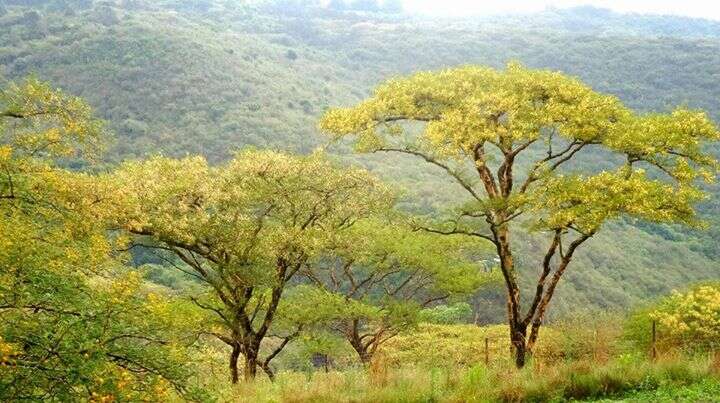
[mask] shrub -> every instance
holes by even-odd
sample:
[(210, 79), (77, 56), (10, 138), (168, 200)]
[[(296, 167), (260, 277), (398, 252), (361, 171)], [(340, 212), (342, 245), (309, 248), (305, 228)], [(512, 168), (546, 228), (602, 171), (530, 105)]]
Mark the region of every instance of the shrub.
[(448, 305), (439, 305), (432, 308), (424, 309), (421, 313), (421, 319), (426, 322), (437, 324), (449, 324), (466, 323), (472, 318), (472, 309), (470, 305), (464, 302)]
[(656, 346), (659, 351), (664, 352), (675, 349), (698, 351), (704, 351), (720, 347), (720, 283), (709, 283), (698, 285), (684, 292), (676, 291), (652, 305), (636, 312), (626, 324), (626, 333), (629, 339), (641, 348), (650, 349), (652, 321), (656, 321), (657, 333), (657, 341)]
[(509, 344), (507, 337), (508, 331), (506, 325), (496, 325), (481, 327), (474, 325), (446, 325), (424, 324), (417, 329), (397, 336), (389, 341), (384, 347), (384, 352), (391, 363), (407, 365), (441, 366), (450, 368), (459, 367), (469, 367), (484, 360), (484, 338), (489, 338), (489, 354), (492, 361), (504, 360), (508, 358)]
[(696, 346), (707, 347), (716, 346), (720, 337), (720, 283), (697, 286), (684, 293), (676, 292), (664, 299), (650, 315), (662, 327), (664, 336), (670, 338), (674, 343), (685, 345), (691, 343)]

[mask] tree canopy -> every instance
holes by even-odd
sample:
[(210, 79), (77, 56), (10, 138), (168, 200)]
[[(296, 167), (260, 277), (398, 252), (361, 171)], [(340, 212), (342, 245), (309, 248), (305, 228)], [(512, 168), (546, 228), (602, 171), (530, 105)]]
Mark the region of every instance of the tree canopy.
[(104, 191), (89, 175), (58, 168), (55, 161), (92, 153), (105, 136), (102, 123), (94, 118), (88, 105), (32, 78), (24, 82), (10, 85), (0, 93), (0, 273), (0, 396), (8, 400), (65, 400), (79, 398), (98, 400), (110, 397), (133, 400), (162, 399), (179, 394), (189, 398), (200, 397), (200, 391), (187, 381), (192, 374), (192, 362), (185, 347), (194, 343), (191, 332), (192, 311), (167, 299), (163, 292), (149, 290), (137, 272), (125, 270), (121, 257), (112, 252), (119, 240), (107, 236), (97, 206)]
[[(212, 333), (231, 347), (230, 366), (233, 381), (238, 382), (237, 359), (242, 353), (246, 378), (254, 378), (257, 366), (273, 377), (270, 362), (301, 329), (302, 321), (285, 329), (277, 327), (276, 316), (285, 290), (298, 272), (320, 254), (326, 252), (337, 236), (359, 221), (389, 208), (393, 195), (383, 184), (363, 170), (338, 168), (320, 156), (296, 157), (269, 151), (246, 151), (238, 154), (235, 159), (220, 167), (209, 167), (204, 159), (198, 157), (179, 160), (157, 158), (144, 162), (126, 164), (107, 178), (123, 192), (114, 212), (116, 222), (129, 233), (150, 238), (146, 246), (162, 248), (174, 254), (195, 276), (213, 290), (208, 299), (193, 299), (197, 305), (215, 313), (220, 330)], [(282, 343), (262, 359), (258, 358), (263, 341), (271, 335), (283, 339)]]
[(338, 237), (331, 249), (320, 257), (319, 261), (304, 268), (301, 272), (317, 290), (314, 298), (308, 298), (310, 304), (323, 307), (327, 312), (320, 320), (323, 324), (328, 323), (335, 332), (346, 339), (357, 353), (362, 362), (368, 363), (381, 346), (390, 339), (415, 326), (422, 318), (423, 308), (464, 299), (484, 285), (493, 284), (496, 277), (493, 272), (484, 270), (478, 261), (487, 248), (472, 240), (452, 239), (435, 234), (413, 231), (404, 220), (387, 218), (382, 221), (377, 218), (355, 224), (352, 229)]
[[(523, 366), (526, 347), (532, 348), (556, 286), (578, 247), (593, 236), (606, 221), (623, 216), (658, 222), (697, 224), (694, 207), (705, 196), (697, 182), (714, 180), (719, 165), (706, 147), (720, 138), (720, 133), (704, 112), (680, 108), (668, 114), (638, 114), (625, 107), (616, 97), (598, 93), (578, 80), (557, 72), (529, 69), (511, 62), (505, 70), (471, 66), (423, 73), (391, 80), (379, 86), (369, 98), (354, 107), (328, 110), (320, 122), (319, 127), (337, 139), (352, 135), (359, 152), (395, 152), (416, 156), (442, 170), (467, 195), (467, 202), (453, 211), (445, 224), (424, 229), (435, 233), (468, 235), (488, 240), (495, 245), (508, 292), (508, 316), (513, 344), (518, 352), (517, 365)], [(538, 263), (541, 269), (534, 295), (521, 313), (520, 290), (510, 237), (515, 222), (548, 233), (549, 243), (545, 255)], [(589, 149), (598, 149), (606, 155), (611, 168), (579, 171), (573, 163)], [(532, 323), (531, 334), (527, 336), (527, 327)]]
[[(109, 163), (161, 153), (176, 157), (201, 153), (213, 164), (229, 160), (237, 148), (248, 145), (307, 154), (324, 141), (313, 125), (328, 105), (348, 105), (364, 98), (379, 80), (419, 70), (429, 70), (467, 63), (480, 63), (501, 69), (510, 58), (520, 60), (528, 66), (558, 70), (577, 76), (598, 91), (615, 95), (637, 111), (667, 111), (673, 104), (705, 109), (714, 120), (720, 118), (718, 74), (720, 55), (720, 24), (711, 21), (664, 16), (629, 15), (591, 9), (548, 10), (524, 16), (455, 20), (449, 30), (447, 21), (407, 20), (407, 15), (331, 11), (322, 7), (326, 2), (295, 2), (295, 8), (267, 7), (214, 0), (190, 3), (183, 1), (133, 1), (112, 3), (104, 0), (5, 2), (8, 13), (0, 19), (0, 62), (5, 78), (17, 81), (31, 73), (87, 100), (117, 136), (101, 160)], [(623, 221), (606, 229), (601, 238), (582, 250), (576, 259), (593, 270), (572, 272), (554, 304), (553, 316), (569, 313), (578, 303), (621, 308), (692, 282), (713, 278), (720, 245), (717, 222), (707, 231)], [(429, 168), (418, 170), (410, 158), (390, 159), (373, 156), (347, 156), (344, 147), (337, 154), (364, 165), (388, 181), (407, 188), (407, 204), (416, 212), (431, 213), (451, 200), (435, 190), (446, 185), (441, 175)], [(589, 168), (604, 165), (603, 154), (588, 152), (579, 164)], [(715, 197), (699, 207), (714, 221), (720, 208)], [(653, 259), (622, 256), (622, 246), (631, 244)], [(642, 287), (624, 287), (615, 274), (619, 270), (630, 274)], [(481, 316), (492, 322), (501, 319), (504, 310), (481, 309)], [(106, 26), (101, 16), (110, 7), (120, 20)], [(604, 284), (591, 290), (583, 286), (590, 281)], [(687, 276), (674, 270), (680, 264), (688, 267)], [(523, 243), (533, 252), (532, 239), (523, 237)], [(286, 57), (291, 50), (299, 56), (294, 62)], [(709, 190), (718, 195), (717, 185)], [(495, 298), (484, 292), (482, 298)]]

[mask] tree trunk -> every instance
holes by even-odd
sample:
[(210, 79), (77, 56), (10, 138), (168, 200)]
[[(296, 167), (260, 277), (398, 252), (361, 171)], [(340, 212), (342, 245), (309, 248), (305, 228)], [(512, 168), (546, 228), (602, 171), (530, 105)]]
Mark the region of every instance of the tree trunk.
[(360, 342), (359, 338), (350, 339), (350, 343), (355, 351), (356, 351), (361, 362), (363, 365), (369, 364), (372, 359), (372, 353)]
[(244, 381), (249, 382), (254, 380), (257, 374), (257, 368), (258, 364), (257, 359), (257, 354), (250, 352), (245, 355), (244, 377)]
[(369, 364), (372, 359), (372, 354), (371, 354), (365, 349), (366, 350), (360, 349), (355, 349), (358, 353), (361, 362), (366, 365)]
[(229, 366), (231, 374), (231, 380), (233, 384), (237, 384), (239, 380), (238, 367), (238, 359), (241, 351), (239, 343), (233, 346), (233, 348), (230, 357), (230, 361)]
[(366, 365), (370, 363), (373, 355), (368, 346), (363, 344), (360, 335), (360, 324), (359, 320), (355, 319), (350, 323), (348, 324), (346, 332), (346, 338), (350, 344), (357, 353), (362, 364)]
[(265, 363), (261, 364), (261, 367), (266, 374), (272, 383), (273, 382), (275, 381), (275, 375), (271, 368), (270, 369), (269, 363)]
[(526, 336), (527, 328), (517, 324), (511, 324), (511, 341), (513, 349), (515, 356), (515, 364), (518, 369), (524, 368), (526, 362), (526, 358), (529, 351), (527, 347)]
[[(515, 354), (515, 363), (517, 368), (523, 368), (525, 364), (525, 360), (527, 352), (527, 343), (526, 339), (527, 327), (522, 321), (520, 310), (520, 290), (517, 281), (513, 258), (510, 245), (510, 234), (507, 226), (501, 226), (493, 230), (496, 243), (497, 252), (500, 260), (500, 266), (505, 282), (507, 294), (507, 316), (510, 334), (511, 345)], [(504, 214), (499, 217), (504, 220)]]

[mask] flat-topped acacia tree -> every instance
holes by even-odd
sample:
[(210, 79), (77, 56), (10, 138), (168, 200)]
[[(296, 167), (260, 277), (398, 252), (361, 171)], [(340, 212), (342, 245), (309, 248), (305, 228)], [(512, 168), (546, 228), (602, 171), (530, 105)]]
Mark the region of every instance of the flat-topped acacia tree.
[[(712, 181), (717, 174), (717, 161), (706, 150), (706, 144), (720, 139), (720, 133), (703, 112), (679, 108), (668, 114), (637, 114), (625, 107), (616, 97), (598, 93), (578, 80), (556, 72), (529, 69), (511, 63), (505, 70), (471, 66), (432, 72), (424, 72), (388, 81), (376, 88), (372, 96), (352, 108), (329, 109), (320, 121), (320, 129), (337, 139), (353, 136), (359, 151), (400, 153), (415, 156), (442, 171), (466, 193), (467, 202), (458, 207), (447, 222), (421, 226), (426, 230), (451, 235), (460, 234), (485, 239), (495, 246), (507, 292), (507, 317), (517, 367), (524, 366), (527, 353), (531, 353), (557, 285), (579, 247), (599, 231), (604, 222), (623, 216), (664, 223), (698, 224), (693, 205), (705, 196), (697, 184), (698, 180)], [(521, 221), (538, 232), (547, 234), (547, 249), (537, 263), (540, 273), (528, 302), (523, 303), (511, 237)], [(584, 165), (575, 163), (583, 153), (606, 153), (608, 169), (580, 169)]]

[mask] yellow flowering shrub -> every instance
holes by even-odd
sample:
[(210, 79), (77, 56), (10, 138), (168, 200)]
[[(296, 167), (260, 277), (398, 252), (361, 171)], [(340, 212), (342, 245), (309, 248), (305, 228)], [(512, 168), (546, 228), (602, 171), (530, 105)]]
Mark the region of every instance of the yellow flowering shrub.
[(675, 292), (660, 303), (650, 314), (650, 318), (657, 322), (659, 343), (663, 345), (670, 345), (697, 348), (715, 347), (720, 346), (720, 283), (699, 285), (685, 292)]

